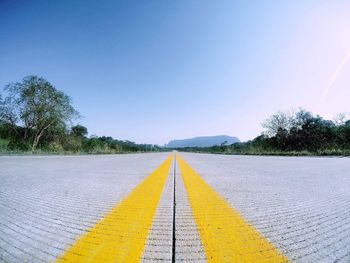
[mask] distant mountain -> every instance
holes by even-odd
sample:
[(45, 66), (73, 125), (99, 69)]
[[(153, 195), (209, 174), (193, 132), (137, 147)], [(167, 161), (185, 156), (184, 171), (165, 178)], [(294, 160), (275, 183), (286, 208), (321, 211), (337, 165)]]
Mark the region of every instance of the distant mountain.
[(225, 135), (219, 135), (217, 136), (205, 136), (186, 139), (178, 140), (174, 140), (170, 141), (167, 145), (168, 148), (172, 148), (191, 147), (208, 147), (216, 145), (220, 145), (224, 143), (228, 145), (241, 141), (238, 138)]

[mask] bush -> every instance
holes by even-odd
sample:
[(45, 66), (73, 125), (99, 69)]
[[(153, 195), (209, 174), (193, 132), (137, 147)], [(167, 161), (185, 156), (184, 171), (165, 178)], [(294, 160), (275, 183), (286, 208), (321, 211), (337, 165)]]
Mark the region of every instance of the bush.
[(63, 152), (64, 150), (62, 145), (58, 142), (54, 141), (54, 142), (49, 143), (48, 149), (50, 152), (59, 153)]
[(28, 142), (25, 142), (21, 140), (17, 141), (12, 140), (8, 143), (7, 148), (8, 150), (13, 151), (28, 151), (30, 148), (30, 144), (29, 146)]
[(8, 145), (10, 141), (5, 139), (1, 139), (0, 137), (0, 151), (6, 151), (8, 149)]
[(82, 145), (81, 138), (77, 137), (69, 137), (62, 143), (64, 151), (80, 152), (82, 149)]

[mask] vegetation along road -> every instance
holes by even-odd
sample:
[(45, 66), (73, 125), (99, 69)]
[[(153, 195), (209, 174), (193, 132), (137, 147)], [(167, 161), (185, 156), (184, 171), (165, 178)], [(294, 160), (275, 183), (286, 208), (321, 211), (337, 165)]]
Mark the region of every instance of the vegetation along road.
[(300, 157), (275, 157), (216, 155), (188, 153), (147, 153), (143, 154), (72, 156), (0, 156), (0, 262), (227, 262), (350, 262), (350, 169), (350, 158)]

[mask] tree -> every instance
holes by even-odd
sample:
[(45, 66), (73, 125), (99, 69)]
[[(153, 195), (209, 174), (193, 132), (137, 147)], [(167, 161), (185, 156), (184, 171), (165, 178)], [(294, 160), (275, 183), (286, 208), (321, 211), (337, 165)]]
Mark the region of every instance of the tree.
[(306, 125), (312, 121), (314, 117), (313, 117), (312, 113), (303, 109), (300, 109), (295, 115), (295, 124), (296, 128), (301, 129), (302, 129), (303, 125)]
[(18, 120), (18, 111), (16, 107), (16, 104), (13, 98), (9, 96), (4, 99), (3, 100), (0, 93), (0, 124), (7, 124), (12, 126), (16, 126), (15, 125)]
[(262, 123), (263, 128), (267, 129), (266, 130), (266, 134), (270, 136), (275, 136), (278, 132), (280, 130), (286, 130), (288, 133), (289, 131), (293, 125), (293, 117), (291, 113), (285, 112), (280, 111), (278, 112), (267, 119)]
[(81, 138), (85, 137), (88, 133), (88, 132), (87, 128), (81, 125), (76, 125), (71, 128), (71, 134), (76, 137), (81, 137)]
[(3, 115), (2, 119), (7, 123), (11, 122), (16, 125), (23, 126), (25, 130), (24, 135), (24, 139), (27, 140), (31, 137), (32, 141), (32, 150), (35, 150), (40, 140), (47, 130), (56, 126), (65, 125), (74, 118), (79, 116), (79, 113), (75, 110), (71, 104), (71, 98), (61, 91), (57, 90), (53, 85), (43, 78), (32, 75), (24, 78), (22, 82), (10, 83), (5, 88), (7, 95), (3, 103)]
[(2, 99), (2, 95), (0, 93), (0, 125), (7, 122), (4, 121), (5, 117), (5, 110), (4, 103)]
[(334, 122), (337, 126), (344, 125), (346, 123), (346, 119), (348, 114), (344, 112), (340, 113), (339, 113), (335, 116), (334, 121)]
[(226, 140), (220, 144), (222, 145), (220, 146), (226, 146), (228, 143), (228, 141)]

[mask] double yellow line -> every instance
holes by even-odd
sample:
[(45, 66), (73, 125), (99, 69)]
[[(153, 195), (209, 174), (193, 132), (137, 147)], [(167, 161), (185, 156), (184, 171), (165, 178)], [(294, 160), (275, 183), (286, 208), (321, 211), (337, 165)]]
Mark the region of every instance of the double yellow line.
[(123, 200), (116, 206), (103, 218), (94, 226), (79, 238), (58, 260), (58, 262), (80, 262), (84, 263), (91, 262), (139, 262), (142, 255), (147, 237), (152, 225), (153, 220), (169, 171), (173, 158), (171, 155), (170, 157), (142, 182)]
[[(155, 171), (136, 187), (133, 191), (94, 226), (84, 234), (59, 258), (57, 262), (140, 262), (145, 245), (156, 211), (173, 159), (173, 154), (164, 162)], [(177, 159), (189, 198), (193, 213), (208, 262), (288, 262), (287, 258), (252, 226), (248, 223), (216, 192), (177, 154)]]

